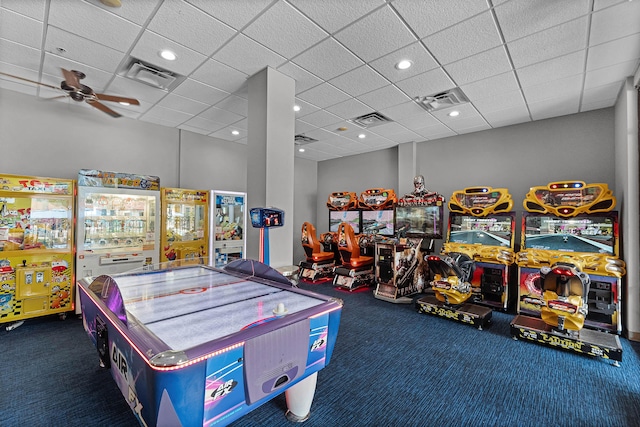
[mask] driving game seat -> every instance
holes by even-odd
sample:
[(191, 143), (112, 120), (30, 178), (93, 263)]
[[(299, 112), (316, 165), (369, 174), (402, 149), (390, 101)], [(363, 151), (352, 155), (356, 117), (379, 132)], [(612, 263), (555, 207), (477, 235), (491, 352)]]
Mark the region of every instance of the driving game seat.
[(318, 240), (315, 227), (310, 222), (304, 222), (302, 226), (302, 235), (301, 240), (307, 261), (313, 263), (334, 261), (334, 252), (325, 252), (319, 240)]
[(431, 285), (437, 299), (442, 302), (449, 305), (460, 305), (471, 297), (472, 291), (470, 282), (473, 276), (475, 269), (475, 262), (467, 255), (462, 253), (452, 252), (446, 255), (431, 255), (427, 257), (429, 268), (433, 275), (433, 279)]
[(580, 270), (576, 265), (568, 263), (556, 263), (551, 268), (543, 267), (540, 271), (544, 304), (541, 308), (541, 317), (544, 322), (560, 331), (577, 331), (583, 328), (585, 319), (588, 312), (588, 304), (587, 300), (590, 286), (590, 279), (588, 275)]
[(349, 224), (344, 222), (339, 224), (337, 233), (338, 237), (338, 247), (343, 266), (348, 268), (355, 269), (372, 266), (374, 262), (374, 257), (361, 255), (361, 249), (352, 226)]

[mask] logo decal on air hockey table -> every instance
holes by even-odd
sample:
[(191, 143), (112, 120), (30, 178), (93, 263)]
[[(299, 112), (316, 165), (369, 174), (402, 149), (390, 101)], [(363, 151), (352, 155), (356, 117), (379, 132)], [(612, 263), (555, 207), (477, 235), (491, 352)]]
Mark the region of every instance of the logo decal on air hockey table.
[(184, 289), (179, 291), (179, 293), (184, 294), (193, 294), (205, 292), (208, 289), (204, 287), (196, 287), (194, 288)]

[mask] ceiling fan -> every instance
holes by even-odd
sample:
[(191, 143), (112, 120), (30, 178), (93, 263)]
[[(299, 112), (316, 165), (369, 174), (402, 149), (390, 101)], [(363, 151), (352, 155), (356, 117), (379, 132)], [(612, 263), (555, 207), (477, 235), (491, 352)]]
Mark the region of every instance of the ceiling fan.
[(115, 111), (100, 102), (101, 101), (117, 102), (125, 104), (136, 105), (140, 105), (138, 100), (131, 98), (102, 94), (95, 92), (89, 87), (79, 82), (87, 76), (80, 71), (72, 70), (71, 71), (61, 68), (64, 78), (59, 87), (31, 80), (2, 72), (0, 74), (21, 80), (58, 90), (63, 90), (66, 94), (62, 96), (68, 96), (73, 100), (79, 102), (85, 101), (90, 105), (108, 114), (113, 117), (121, 117), (121, 115)]

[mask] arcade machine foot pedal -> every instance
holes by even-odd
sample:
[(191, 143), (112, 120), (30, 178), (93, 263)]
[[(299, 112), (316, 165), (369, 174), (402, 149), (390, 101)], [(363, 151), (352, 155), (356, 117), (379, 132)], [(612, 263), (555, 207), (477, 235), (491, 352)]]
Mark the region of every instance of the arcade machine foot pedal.
[(485, 326), (490, 323), (492, 315), (492, 309), (480, 306), (474, 304), (464, 303), (458, 306), (449, 306), (440, 301), (434, 296), (426, 296), (416, 301), (416, 307), (419, 313), (430, 314), (475, 326), (480, 330)]
[(519, 315), (515, 317), (510, 326), (511, 334), (514, 339), (523, 339), (550, 346), (564, 349), (587, 355), (601, 358), (612, 361), (614, 366), (619, 366), (622, 359), (622, 348), (618, 335), (608, 333), (589, 329), (582, 329), (574, 334), (576, 335), (559, 332), (548, 325), (541, 319), (528, 316)]

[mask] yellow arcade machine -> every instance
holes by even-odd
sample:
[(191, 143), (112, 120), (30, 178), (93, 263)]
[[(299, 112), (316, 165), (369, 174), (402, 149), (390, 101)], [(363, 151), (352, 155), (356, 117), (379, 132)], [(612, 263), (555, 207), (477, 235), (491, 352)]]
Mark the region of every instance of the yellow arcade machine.
[(515, 212), (512, 212), (513, 202), (507, 188), (471, 187), (453, 193), (448, 204), (450, 214), (447, 241), (443, 244), (442, 253), (463, 253), (475, 261), (474, 275), (470, 279), (472, 295), (471, 302), (487, 306), (504, 311), (508, 309), (511, 298), (509, 286), (514, 272), (515, 253), (514, 249), (515, 231)]
[(618, 335), (621, 331), (620, 309), (621, 277), (626, 273), (625, 264), (618, 256), (619, 225), (617, 213), (613, 210), (617, 201), (606, 184), (600, 183), (587, 184), (581, 181), (565, 181), (531, 188), (525, 197), (523, 204), (526, 211), (522, 219), (521, 251), (517, 254), (519, 295), (518, 300), (518, 314), (511, 323), (511, 334), (514, 339), (521, 339), (610, 360), (617, 366), (622, 359), (622, 349)]
[(74, 309), (75, 280), (74, 275), (74, 256), (75, 184), (73, 180), (13, 175), (0, 175), (0, 323), (14, 322), (5, 328), (11, 330), (19, 326), (27, 319), (56, 313), (62, 318)]
[(161, 205), (162, 209), (160, 261), (183, 265), (198, 264), (209, 265), (209, 190), (196, 190), (176, 188), (161, 188)]

